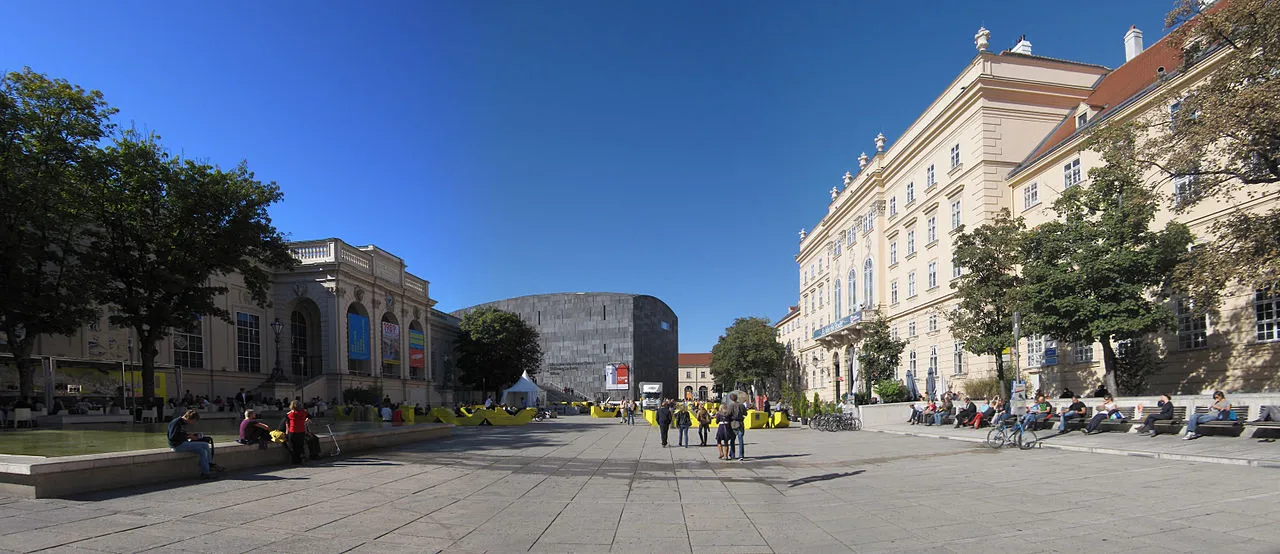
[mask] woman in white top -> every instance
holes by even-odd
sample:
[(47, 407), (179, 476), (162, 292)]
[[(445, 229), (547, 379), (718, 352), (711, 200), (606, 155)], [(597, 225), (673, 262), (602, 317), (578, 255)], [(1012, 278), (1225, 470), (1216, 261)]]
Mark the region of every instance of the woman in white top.
[(1095, 413), (1086, 427), (1086, 434), (1093, 434), (1099, 432), (1098, 427), (1102, 421), (1119, 411), (1114, 401), (1112, 396), (1108, 395), (1104, 398), (1104, 402), (1095, 409)]

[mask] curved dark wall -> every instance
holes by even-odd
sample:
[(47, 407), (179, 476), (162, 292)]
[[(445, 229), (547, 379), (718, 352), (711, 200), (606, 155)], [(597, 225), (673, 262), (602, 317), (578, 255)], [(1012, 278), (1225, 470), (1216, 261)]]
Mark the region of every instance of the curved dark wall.
[(632, 398), (638, 381), (662, 381), (666, 394), (672, 394), (676, 385), (678, 346), (678, 319), (671, 308), (655, 297), (617, 293), (558, 293), (526, 296), (485, 303), (453, 312), (458, 318), (478, 308), (489, 307), (515, 313), (538, 330), (544, 357), (537, 379), (540, 384), (556, 388), (570, 388), (592, 399), (608, 396), (619, 398), (627, 395), (627, 391), (605, 391), (605, 364), (626, 363), (632, 367)]

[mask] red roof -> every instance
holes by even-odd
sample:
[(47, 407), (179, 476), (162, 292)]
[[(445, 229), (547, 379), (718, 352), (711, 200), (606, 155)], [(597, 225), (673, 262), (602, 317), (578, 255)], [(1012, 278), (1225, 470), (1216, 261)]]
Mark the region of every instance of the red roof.
[[(1083, 102), (1100, 111), (1090, 117), (1090, 121), (1103, 117), (1110, 111), (1125, 101), (1141, 92), (1159, 79), (1158, 69), (1163, 67), (1166, 73), (1172, 73), (1181, 66), (1181, 51), (1169, 45), (1167, 40), (1161, 39), (1127, 62), (1104, 76), (1095, 86), (1093, 91)], [(1075, 112), (1067, 115), (1053, 131), (1022, 163), (1022, 168), (1059, 146), (1077, 132)]]
[(678, 355), (678, 366), (710, 366), (712, 357), (711, 353), (682, 353)]

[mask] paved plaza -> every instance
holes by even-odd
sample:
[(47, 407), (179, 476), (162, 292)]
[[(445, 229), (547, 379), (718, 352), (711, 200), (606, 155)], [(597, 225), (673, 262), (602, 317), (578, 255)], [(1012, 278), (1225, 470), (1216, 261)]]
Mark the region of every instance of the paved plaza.
[(197, 481), (69, 499), (30, 500), (0, 497), (0, 551), (89, 552), (608, 552), (1126, 552), (1280, 552), (1280, 470), (1044, 449), (995, 451), (962, 441), (869, 432), (828, 433), (797, 428), (748, 432), (748, 462), (719, 462), (714, 447), (662, 449), (655, 429), (570, 416), (519, 428), (460, 427), (454, 437), (307, 466), (232, 473), (214, 482)]

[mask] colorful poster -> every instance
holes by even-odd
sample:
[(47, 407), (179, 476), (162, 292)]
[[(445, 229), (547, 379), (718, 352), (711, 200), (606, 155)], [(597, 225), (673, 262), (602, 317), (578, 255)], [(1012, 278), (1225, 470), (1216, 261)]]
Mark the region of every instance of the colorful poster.
[(624, 363), (622, 364), (618, 364), (616, 370), (616, 383), (618, 388), (625, 389), (629, 388), (629, 366)]
[(425, 336), (423, 332), (418, 330), (411, 329), (408, 331), (410, 366), (412, 368), (425, 368)]
[(111, 326), (106, 317), (102, 317), (85, 328), (83, 334), (85, 341), (85, 358), (93, 360), (112, 361), (129, 360), (131, 356), (128, 350), (129, 342), (129, 329)]
[(400, 326), (389, 322), (382, 322), (381, 349), (383, 363), (400, 363), (401, 348), (400, 339)]
[(625, 390), (629, 389), (629, 367), (625, 364), (607, 364), (605, 369), (606, 371), (606, 381), (605, 390)]
[(369, 318), (356, 314), (348, 313), (348, 340), (349, 359), (356, 360), (370, 360), (370, 355)]

